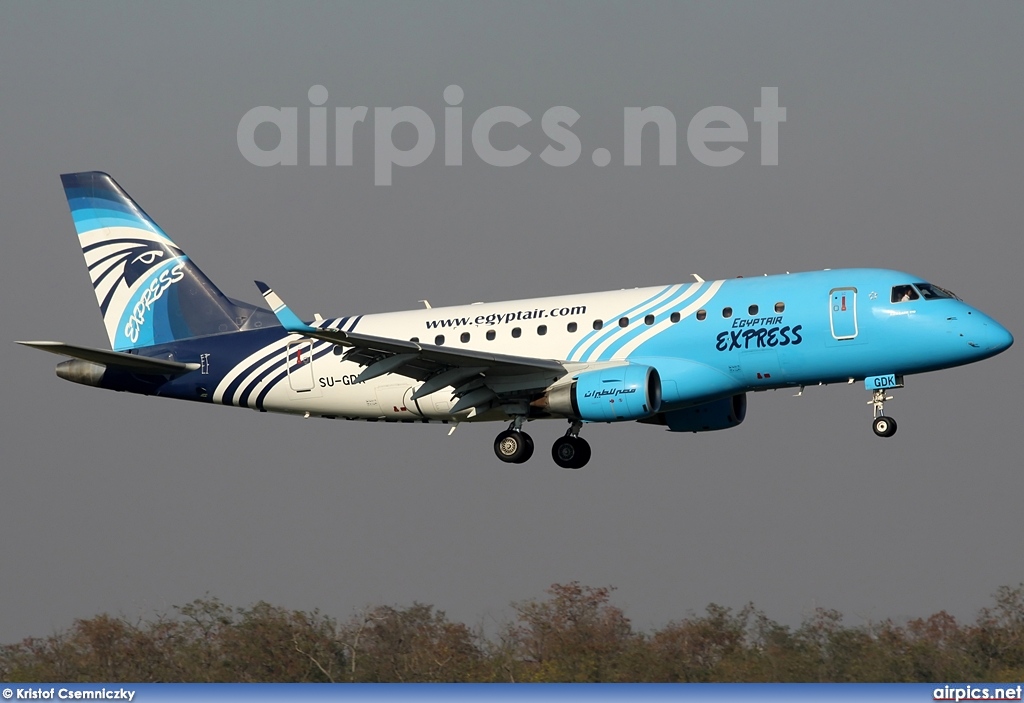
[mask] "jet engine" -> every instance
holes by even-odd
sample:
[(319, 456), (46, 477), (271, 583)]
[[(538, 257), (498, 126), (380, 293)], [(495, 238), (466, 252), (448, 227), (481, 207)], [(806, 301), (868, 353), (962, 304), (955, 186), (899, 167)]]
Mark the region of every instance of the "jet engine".
[(556, 385), (536, 404), (557, 415), (592, 422), (608, 422), (638, 420), (656, 414), (661, 406), (662, 390), (660, 376), (656, 368), (643, 365), (630, 364), (583, 372), (572, 378), (571, 382)]

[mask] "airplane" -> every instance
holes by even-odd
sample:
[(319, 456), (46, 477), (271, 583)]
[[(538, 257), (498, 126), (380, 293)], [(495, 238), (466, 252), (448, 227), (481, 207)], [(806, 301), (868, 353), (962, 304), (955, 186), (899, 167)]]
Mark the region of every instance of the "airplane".
[(908, 375), (955, 367), (989, 358), (1009, 348), (1014, 338), (1005, 328), (946, 289), (905, 272), (872, 268), (842, 269), (707, 281), (693, 274), (694, 281), (654, 287), (437, 308), (394, 312), (301, 320), (267, 284), (255, 282), (269, 309), (226, 297), (107, 173), (87, 172), (60, 176), (112, 349), (108, 351), (43, 340), (18, 343), (71, 358), (55, 367), (59, 378), (99, 388), (311, 417), (403, 423), (446, 423), (496, 421), (508, 424), (493, 442), (496, 456), (505, 463), (523, 463), (532, 456), (535, 444), (523, 425), (539, 419), (560, 419), (569, 426), (551, 447), (556, 465), (578, 470), (592, 458), (590, 444), (579, 435), (586, 424), (635, 421), (680, 433), (732, 429), (745, 420), (748, 392), (860, 381), (871, 394), (872, 429), (880, 437), (892, 437), (898, 426), (883, 408)]

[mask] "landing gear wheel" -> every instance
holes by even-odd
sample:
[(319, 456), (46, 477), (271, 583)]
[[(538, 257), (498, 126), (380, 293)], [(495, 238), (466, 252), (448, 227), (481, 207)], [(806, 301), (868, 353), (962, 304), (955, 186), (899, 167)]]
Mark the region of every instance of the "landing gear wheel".
[(885, 416), (880, 416), (875, 418), (872, 424), (872, 428), (875, 434), (880, 437), (891, 437), (897, 432), (897, 423), (893, 418)]
[[(892, 400), (892, 396), (885, 396), (885, 389), (877, 389), (873, 391), (872, 400), (867, 403), (873, 407), (873, 412), (874, 418), (872, 424), (872, 428), (875, 434), (880, 437), (891, 437), (897, 432), (897, 422), (892, 418), (884, 415), (884, 402), (888, 400)], [(902, 379), (900, 379), (898, 387), (902, 387)]]
[(524, 463), (532, 456), (534, 449), (534, 444), (532, 439), (527, 433), (514, 430), (506, 430), (498, 435), (494, 443), (494, 450), (497, 457), (507, 463)]
[(524, 463), (530, 459), (534, 453), (535, 446), (532, 437), (527, 433), (520, 431), (519, 433), (525, 444), (525, 448), (521, 457), (516, 463)]
[(591, 457), (591, 449), (589, 443), (577, 436), (562, 436), (554, 442), (552, 449), (552, 456), (556, 464), (562, 468), (575, 469), (581, 468), (587, 464)]

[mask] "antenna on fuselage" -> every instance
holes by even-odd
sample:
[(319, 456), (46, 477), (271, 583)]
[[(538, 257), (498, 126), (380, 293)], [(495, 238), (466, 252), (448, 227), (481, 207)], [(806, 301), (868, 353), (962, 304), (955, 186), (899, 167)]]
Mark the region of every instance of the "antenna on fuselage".
[(423, 303), (425, 308), (427, 309), (431, 309), (432, 307), (428, 300), (425, 299), (417, 301)]
[(693, 273), (695, 274), (691, 274), (695, 279), (698, 283), (703, 283), (706, 281), (702, 277), (697, 274)]

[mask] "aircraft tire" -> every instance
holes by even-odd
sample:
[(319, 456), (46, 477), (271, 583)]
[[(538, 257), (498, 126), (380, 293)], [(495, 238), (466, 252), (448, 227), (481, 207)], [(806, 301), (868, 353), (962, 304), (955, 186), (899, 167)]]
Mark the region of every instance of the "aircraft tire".
[(494, 443), (494, 450), (497, 457), (505, 463), (523, 463), (532, 456), (534, 445), (531, 437), (522, 431), (507, 430), (497, 436)]
[(524, 441), (525, 445), (522, 457), (515, 463), (524, 463), (530, 459), (534, 453), (535, 445), (531, 436), (524, 432), (520, 431), (519, 434)]
[(872, 422), (872, 428), (875, 434), (880, 437), (891, 437), (897, 432), (897, 424), (893, 418), (885, 416), (879, 416)]
[(556, 440), (552, 448), (552, 458), (559, 467), (570, 469), (579, 469), (586, 465), (591, 457), (591, 449), (589, 443), (580, 437), (564, 436)]

